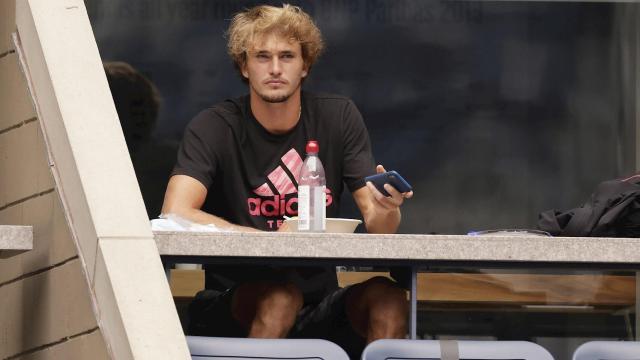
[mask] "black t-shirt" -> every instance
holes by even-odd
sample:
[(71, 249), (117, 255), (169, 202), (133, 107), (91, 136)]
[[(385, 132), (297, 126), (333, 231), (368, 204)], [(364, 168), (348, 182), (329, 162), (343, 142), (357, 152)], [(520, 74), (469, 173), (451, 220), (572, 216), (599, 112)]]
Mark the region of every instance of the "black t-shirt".
[[(327, 217), (335, 217), (338, 212), (340, 198), (344, 185), (352, 192), (364, 186), (364, 177), (376, 173), (368, 134), (361, 115), (352, 101), (344, 97), (332, 95), (324, 95), (302, 92), (302, 104), (300, 122), (286, 134), (271, 134), (256, 120), (251, 111), (248, 96), (226, 101), (201, 112), (190, 123), (186, 129), (172, 175), (187, 175), (200, 181), (208, 190), (202, 210), (225, 219), (233, 223), (265, 230), (277, 230), (285, 215), (297, 216), (297, 182), (305, 153), (305, 146), (308, 140), (317, 140), (320, 147), (319, 155), (325, 170), (327, 190)], [(260, 279), (269, 273), (255, 267), (242, 267), (217, 266), (209, 267), (206, 288), (226, 289), (236, 282)], [(317, 278), (318, 270), (299, 269), (292, 282), (299, 274), (307, 285), (311, 284), (317, 289), (303, 289), (307, 300), (316, 299), (311, 293), (330, 291), (326, 287), (335, 288), (335, 274), (322, 276), (326, 281), (309, 281)]]

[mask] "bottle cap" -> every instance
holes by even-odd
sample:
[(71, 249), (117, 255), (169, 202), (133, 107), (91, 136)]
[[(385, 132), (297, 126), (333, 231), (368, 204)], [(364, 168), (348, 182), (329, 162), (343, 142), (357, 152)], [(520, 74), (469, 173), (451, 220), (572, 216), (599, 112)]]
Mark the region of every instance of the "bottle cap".
[(317, 154), (319, 151), (319, 146), (317, 141), (313, 140), (309, 140), (306, 146), (306, 153), (311, 154)]

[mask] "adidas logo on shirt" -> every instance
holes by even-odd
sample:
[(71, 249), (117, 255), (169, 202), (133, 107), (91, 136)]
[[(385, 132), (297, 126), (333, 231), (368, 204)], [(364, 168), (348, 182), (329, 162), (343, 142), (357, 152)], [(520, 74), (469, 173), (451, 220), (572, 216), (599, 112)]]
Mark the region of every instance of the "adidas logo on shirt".
[[(278, 217), (289, 216), (297, 216), (298, 210), (298, 200), (297, 196), (288, 196), (286, 195), (297, 194), (297, 187), (300, 171), (303, 164), (303, 160), (296, 150), (292, 148), (284, 155), (280, 159), (282, 164), (277, 166), (267, 177), (267, 181), (252, 191), (259, 197), (251, 197), (247, 199), (248, 209), (249, 214), (253, 216)], [(270, 229), (278, 228), (282, 223), (283, 219), (267, 220)], [(332, 203), (331, 189), (326, 188), (327, 202), (326, 207)]]

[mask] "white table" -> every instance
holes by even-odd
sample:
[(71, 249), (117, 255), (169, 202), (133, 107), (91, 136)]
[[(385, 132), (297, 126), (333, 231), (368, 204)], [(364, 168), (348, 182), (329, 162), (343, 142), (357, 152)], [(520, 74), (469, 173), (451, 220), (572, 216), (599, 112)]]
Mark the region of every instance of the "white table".
[[(332, 234), (276, 233), (271, 232), (223, 233), (154, 232), (159, 252), (165, 263), (251, 263), (314, 264), (402, 266), (412, 267), (411, 315), (410, 330), (413, 339), (416, 332), (416, 269), (432, 266), (450, 266), (512, 268), (546, 267), (576, 269), (622, 269), (635, 271), (640, 269), (640, 239), (630, 238), (584, 238), (521, 236), (414, 235)], [(640, 322), (640, 308), (636, 301), (636, 327)], [(636, 298), (640, 300), (640, 285), (636, 282)]]

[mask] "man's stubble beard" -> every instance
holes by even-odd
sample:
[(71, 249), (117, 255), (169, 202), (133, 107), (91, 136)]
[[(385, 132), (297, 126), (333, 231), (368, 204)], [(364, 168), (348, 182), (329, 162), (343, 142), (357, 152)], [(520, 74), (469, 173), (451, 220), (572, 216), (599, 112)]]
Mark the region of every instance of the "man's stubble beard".
[(287, 101), (301, 86), (301, 84), (297, 84), (299, 85), (295, 88), (289, 93), (287, 93), (279, 95), (268, 95), (264, 93), (259, 92), (257, 89), (253, 88), (254, 92), (264, 101), (270, 103), (281, 103)]
[(292, 94), (286, 94), (278, 96), (270, 96), (263, 94), (258, 93), (258, 94), (263, 101), (270, 103), (280, 103), (284, 102), (290, 98)]

